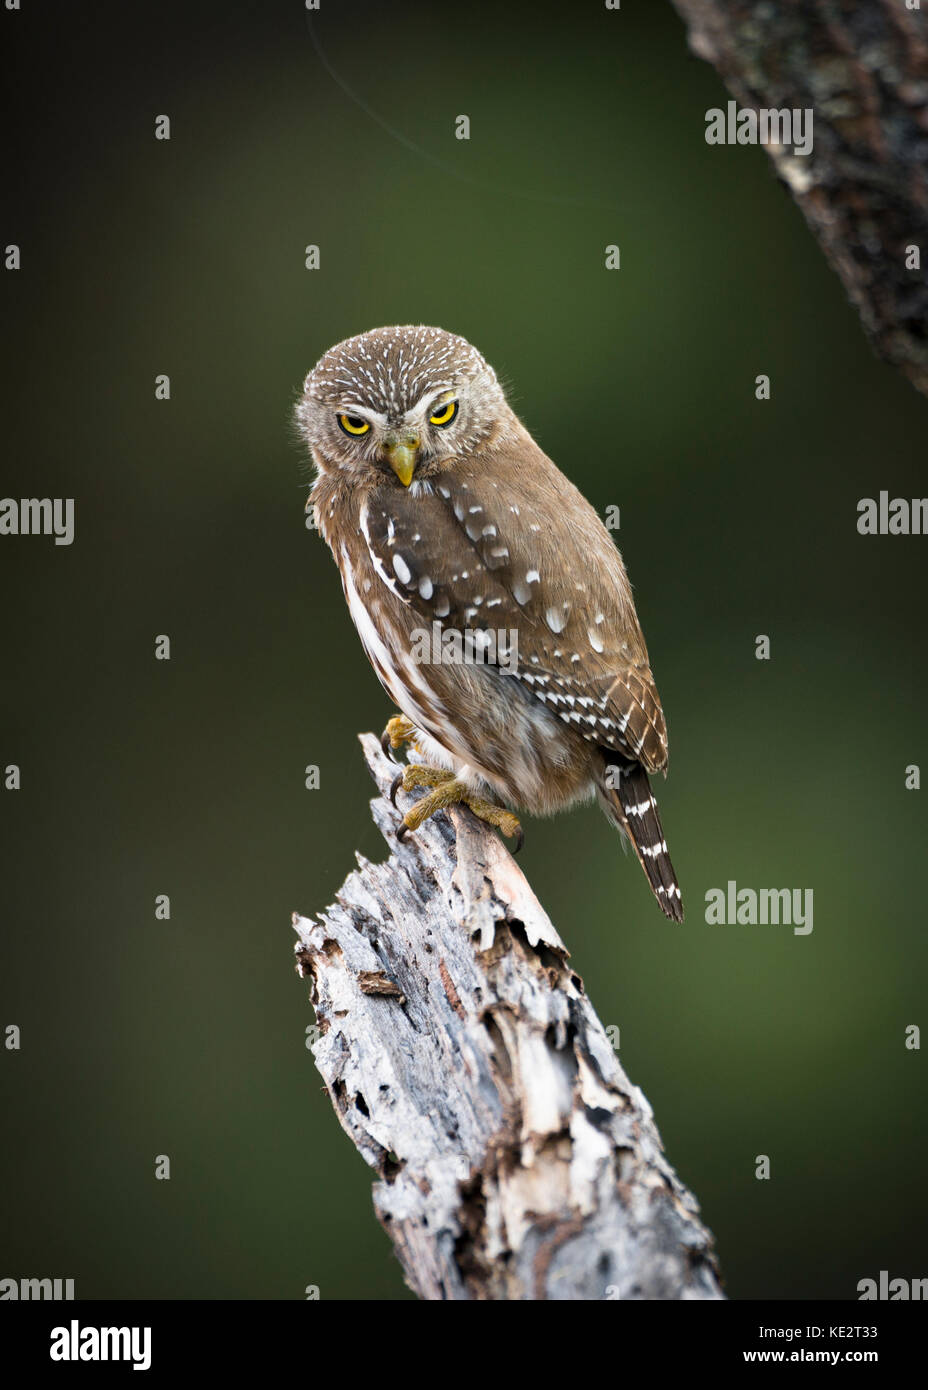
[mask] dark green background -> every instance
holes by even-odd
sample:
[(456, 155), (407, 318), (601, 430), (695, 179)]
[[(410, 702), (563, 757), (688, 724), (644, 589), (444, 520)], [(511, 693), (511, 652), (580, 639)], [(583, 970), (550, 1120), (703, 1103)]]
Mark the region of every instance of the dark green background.
[[(570, 949), (603, 1022), (621, 1026), (621, 1060), (652, 1101), (670, 1158), (701, 1201), (732, 1297), (854, 1297), (861, 1277), (924, 1275), (925, 1099), (921, 1053), (904, 1049), (905, 1025), (925, 1022), (924, 793), (904, 790), (904, 766), (924, 761), (925, 538), (860, 538), (855, 525), (859, 497), (923, 494), (927, 402), (869, 351), (856, 316), (761, 149), (706, 147), (704, 111), (728, 98), (711, 69), (688, 55), (683, 27), (668, 4), (384, 5), (324, 1), (315, 32), (338, 82), (319, 61), (301, 3), (32, 5), (1, 16), (14, 115), (6, 121), (6, 241), (22, 245), (23, 269), (0, 278), (7, 335), (3, 495), (76, 498), (76, 543), (2, 538), (3, 688), (0, 763), (22, 765), (23, 790), (4, 793), (1, 1022), (22, 1027), (22, 1051), (0, 1053), (3, 1102), (1, 1276), (74, 1276), (79, 1297), (300, 1297), (311, 1282), (329, 1299), (404, 1296), (399, 1268), (370, 1208), (371, 1175), (339, 1128), (303, 1040), (313, 1015), (292, 966), (289, 911), (322, 909), (361, 851), (382, 858), (355, 736), (393, 712), (360, 650), (328, 550), (303, 524), (308, 469), (289, 418), (303, 375), (334, 340), (393, 321), (435, 323), (470, 338), (511, 385), (512, 402), (538, 440), (600, 510), (612, 503), (669, 723), (672, 775), (658, 791), (689, 914), (681, 930), (661, 918), (641, 873), (595, 808), (529, 825), (522, 864)], [(704, 892), (727, 883), (815, 889), (814, 932), (704, 924)], [(172, 401), (154, 401), (155, 374), (170, 373)], [(171, 143), (152, 138), (157, 113), (172, 117)], [(157, 633), (171, 635), (172, 661), (153, 660)], [(303, 789), (305, 764), (321, 765), (321, 791)], [(772, 401), (754, 400), (755, 375), (771, 375)], [(755, 634), (771, 635), (772, 660), (754, 660)], [(171, 921), (154, 920), (157, 893), (171, 894)], [(159, 1153), (171, 1155), (172, 1181), (153, 1179)], [(321, 246), (321, 270), (303, 269), (306, 244)], [(758, 1153), (771, 1155), (772, 1180), (754, 1180)], [(607, 244), (621, 246), (621, 271), (603, 269)], [(472, 117), (470, 142), (452, 136), (460, 112)]]

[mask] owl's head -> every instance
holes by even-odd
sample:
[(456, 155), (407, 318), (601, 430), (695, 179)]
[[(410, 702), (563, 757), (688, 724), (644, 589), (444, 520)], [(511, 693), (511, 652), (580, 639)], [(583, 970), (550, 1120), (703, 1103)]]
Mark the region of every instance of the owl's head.
[(296, 412), (298, 426), (321, 472), (346, 472), (355, 482), (387, 480), (407, 487), (440, 471), (452, 459), (497, 441), (515, 422), (493, 369), (465, 339), (437, 328), (421, 325), (378, 328), (348, 339), (329, 349), (307, 376)]

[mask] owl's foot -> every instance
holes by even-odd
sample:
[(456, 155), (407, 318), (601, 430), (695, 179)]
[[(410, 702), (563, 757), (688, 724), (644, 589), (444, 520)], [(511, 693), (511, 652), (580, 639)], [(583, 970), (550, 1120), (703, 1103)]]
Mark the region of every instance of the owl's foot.
[(406, 812), (396, 836), (401, 842), (409, 831), (415, 831), (436, 812), (456, 804), (466, 804), (478, 818), (498, 828), (507, 837), (517, 837), (513, 853), (518, 853), (524, 841), (524, 833), (517, 817), (507, 810), (476, 796), (449, 771), (411, 763), (394, 779), (390, 792), (391, 801), (396, 805), (396, 794), (401, 785), (406, 792), (418, 787), (432, 787), (431, 791)]
[(398, 749), (405, 743), (410, 742), (415, 747), (413, 740), (417, 731), (413, 723), (401, 714), (390, 718), (381, 736), (381, 747), (386, 755), (390, 749)]
[(505, 808), (496, 805), (481, 798), (466, 794), (460, 798), (462, 803), (467, 805), (478, 818), (497, 828), (508, 838), (515, 837), (516, 842), (512, 850), (513, 855), (518, 854), (524, 842), (524, 832), (517, 817)]

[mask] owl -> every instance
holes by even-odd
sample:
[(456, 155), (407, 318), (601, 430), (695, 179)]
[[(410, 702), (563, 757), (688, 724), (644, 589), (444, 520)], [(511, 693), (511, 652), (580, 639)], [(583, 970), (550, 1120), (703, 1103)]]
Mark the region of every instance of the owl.
[(419, 756), (399, 774), (391, 793), (426, 788), (401, 819), (400, 839), (441, 808), (460, 802), (522, 843), (516, 810), (544, 816), (595, 796), (611, 823), (629, 839), (666, 917), (682, 922), (684, 909), (648, 776), (668, 767), (666, 726), (622, 558), (595, 510), (533, 440), (508, 404), (496, 374), (476, 349), (459, 336), (431, 326), (378, 328), (335, 344), (306, 376), (295, 417), (318, 473), (306, 507), (336, 560), (349, 610), (370, 662), (399, 714), (389, 722), (383, 740), (394, 749), (408, 742)]

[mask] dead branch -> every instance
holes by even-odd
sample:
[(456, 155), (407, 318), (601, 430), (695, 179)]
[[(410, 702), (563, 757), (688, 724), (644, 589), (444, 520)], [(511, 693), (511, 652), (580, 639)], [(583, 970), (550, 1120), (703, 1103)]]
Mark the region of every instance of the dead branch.
[(363, 735), (361, 744), (380, 794), (372, 803), (373, 817), (393, 852), (381, 866), (359, 859), (331, 907), (314, 920), (294, 914), (298, 971), (310, 979), (320, 1035), (313, 1052), (341, 1124), (380, 1179), (374, 1186), (374, 1206), (396, 1249), (409, 1286), (424, 1299), (720, 1299), (711, 1235), (698, 1219), (698, 1206), (666, 1160), (648, 1101), (626, 1076), (553, 926), (502, 841), (466, 809), (439, 814), (401, 845), (394, 838), (399, 814), (385, 796), (396, 770), (372, 735)]

